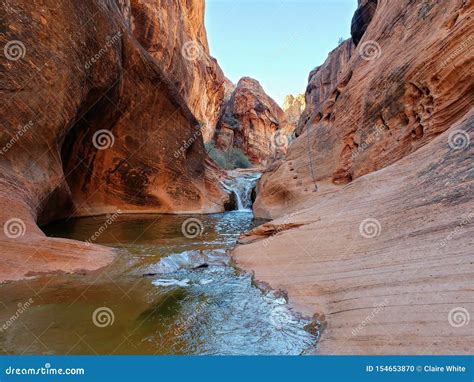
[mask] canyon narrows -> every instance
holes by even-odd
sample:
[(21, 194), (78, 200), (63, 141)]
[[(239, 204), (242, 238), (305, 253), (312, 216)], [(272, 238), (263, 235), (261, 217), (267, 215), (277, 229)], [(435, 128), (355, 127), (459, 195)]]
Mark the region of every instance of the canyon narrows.
[[(77, 338), (67, 329), (78, 320), (80, 334), (87, 335), (99, 354), (407, 354), (468, 354), (474, 346), (471, 326), (451, 324), (454, 313), (474, 311), (473, 181), (474, 79), (474, 6), (470, 0), (360, 0), (350, 27), (352, 36), (332, 51), (324, 63), (310, 72), (304, 98), (288, 96), (283, 109), (268, 95), (258, 80), (245, 76), (233, 85), (211, 54), (204, 22), (205, 0), (98, 0), (57, 2), (53, 0), (2, 0), (0, 86), (2, 128), (0, 132), (0, 288), (3, 302), (15, 307), (37, 290), (35, 300), (24, 319), (38, 335), (55, 323), (46, 350), (15, 328), (0, 334), (1, 351), (66, 353)], [(91, 314), (104, 307), (121, 319), (109, 332), (91, 329)], [(76, 350), (84, 355), (92, 351), (82, 344)], [(122, 341), (122, 335), (135, 343), (135, 348)]]

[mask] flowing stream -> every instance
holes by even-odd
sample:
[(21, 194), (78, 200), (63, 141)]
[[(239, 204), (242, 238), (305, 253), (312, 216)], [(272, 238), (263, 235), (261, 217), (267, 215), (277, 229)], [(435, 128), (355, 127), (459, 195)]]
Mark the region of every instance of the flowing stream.
[[(251, 192), (259, 176), (251, 175), (231, 182), (226, 186), (237, 192), (240, 210), (220, 214), (184, 216), (178, 215), (123, 215), (116, 218), (97, 238), (96, 243), (119, 248), (119, 258), (111, 265), (99, 271), (81, 275), (51, 275), (0, 285), (0, 354), (276, 354), (301, 354), (315, 345), (317, 335), (306, 330), (310, 321), (296, 315), (289, 308), (284, 298), (273, 292), (264, 291), (254, 286), (250, 275), (232, 266), (228, 251), (233, 248), (240, 234), (257, 224), (251, 212)], [(106, 224), (108, 217), (92, 217), (53, 223), (43, 229), (48, 235), (83, 240), (90, 238)]]
[(241, 174), (240, 176), (230, 177), (223, 182), (224, 189), (225, 187), (228, 192), (232, 193), (235, 197), (237, 208), (237, 210), (241, 211), (245, 211), (252, 212), (252, 192), (256, 185), (258, 180), (261, 176), (261, 173), (249, 173), (247, 174)]

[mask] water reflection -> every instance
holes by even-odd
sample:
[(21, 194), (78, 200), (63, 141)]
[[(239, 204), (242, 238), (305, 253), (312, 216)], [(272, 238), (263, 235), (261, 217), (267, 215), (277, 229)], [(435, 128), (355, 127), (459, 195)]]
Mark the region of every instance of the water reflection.
[[(251, 228), (255, 224), (251, 213), (234, 212), (194, 217), (202, 222), (204, 228), (202, 236), (191, 239), (184, 236), (181, 229), (183, 223), (189, 216), (164, 215), (120, 216), (97, 237), (95, 243), (121, 248), (119, 259), (107, 268), (85, 275), (55, 275), (0, 286), (1, 302), (0, 323), (9, 320), (18, 308), (18, 304), (32, 298), (33, 302), (6, 330), (0, 331), (0, 352), (18, 354), (299, 354), (315, 343), (315, 338), (303, 329), (307, 321), (295, 318), (283, 301), (254, 287), (249, 275), (230, 266), (226, 251), (234, 246), (240, 233)], [(44, 228), (48, 235), (87, 240), (105, 223), (107, 217), (78, 219), (57, 223)], [(94, 313), (101, 308), (106, 308), (113, 312), (113, 323), (99, 328), (93, 321)]]

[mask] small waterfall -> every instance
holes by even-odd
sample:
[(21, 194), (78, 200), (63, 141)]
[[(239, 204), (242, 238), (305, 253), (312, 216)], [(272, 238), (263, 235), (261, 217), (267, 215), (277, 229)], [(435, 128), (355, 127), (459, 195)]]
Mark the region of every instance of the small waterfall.
[(237, 210), (242, 211), (252, 211), (252, 191), (256, 185), (257, 181), (261, 177), (261, 173), (249, 173), (247, 174), (240, 174), (234, 177), (232, 176), (225, 180), (223, 184), (226, 190), (234, 194), (236, 200)]

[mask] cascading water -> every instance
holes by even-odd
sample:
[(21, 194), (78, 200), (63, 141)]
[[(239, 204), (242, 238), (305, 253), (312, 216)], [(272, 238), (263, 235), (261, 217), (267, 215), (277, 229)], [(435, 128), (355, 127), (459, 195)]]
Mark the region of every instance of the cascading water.
[(231, 176), (223, 182), (225, 189), (234, 195), (236, 203), (237, 210), (242, 211), (252, 211), (252, 191), (255, 187), (258, 181), (261, 176), (261, 173), (249, 173), (247, 174), (240, 174), (236, 176)]
[[(31, 288), (38, 291), (38, 297), (21, 315), (21, 325), (13, 326), (0, 335), (0, 354), (64, 354), (72, 350), (78, 354), (123, 354), (278, 355), (301, 354), (313, 348), (320, 334), (307, 328), (313, 322), (293, 312), (283, 297), (276, 293), (257, 288), (252, 281), (252, 275), (234, 268), (229, 253), (241, 235), (258, 225), (251, 212), (252, 192), (261, 174), (233, 170), (227, 175), (225, 188), (234, 194), (234, 211), (207, 215), (126, 215), (118, 217), (112, 224), (106, 226), (106, 217), (86, 218), (53, 223), (44, 230), (51, 236), (85, 240), (96, 234), (102, 227), (107, 226), (97, 237), (96, 243), (117, 248), (121, 253), (118, 259), (103, 272), (108, 276), (99, 278), (95, 274), (43, 276), (25, 283), (0, 285), (0, 293), (5, 309), (0, 309), (0, 322), (7, 322), (18, 310), (18, 301), (28, 301), (31, 295)], [(116, 322), (104, 331), (94, 323), (93, 310), (109, 309)], [(42, 338), (41, 343), (31, 343), (31, 333), (38, 337), (51, 326), (51, 317), (54, 317), (55, 328)], [(190, 222), (203, 228), (197, 236), (189, 235), (188, 229)], [(76, 341), (78, 336), (87, 336), (87, 343)]]

